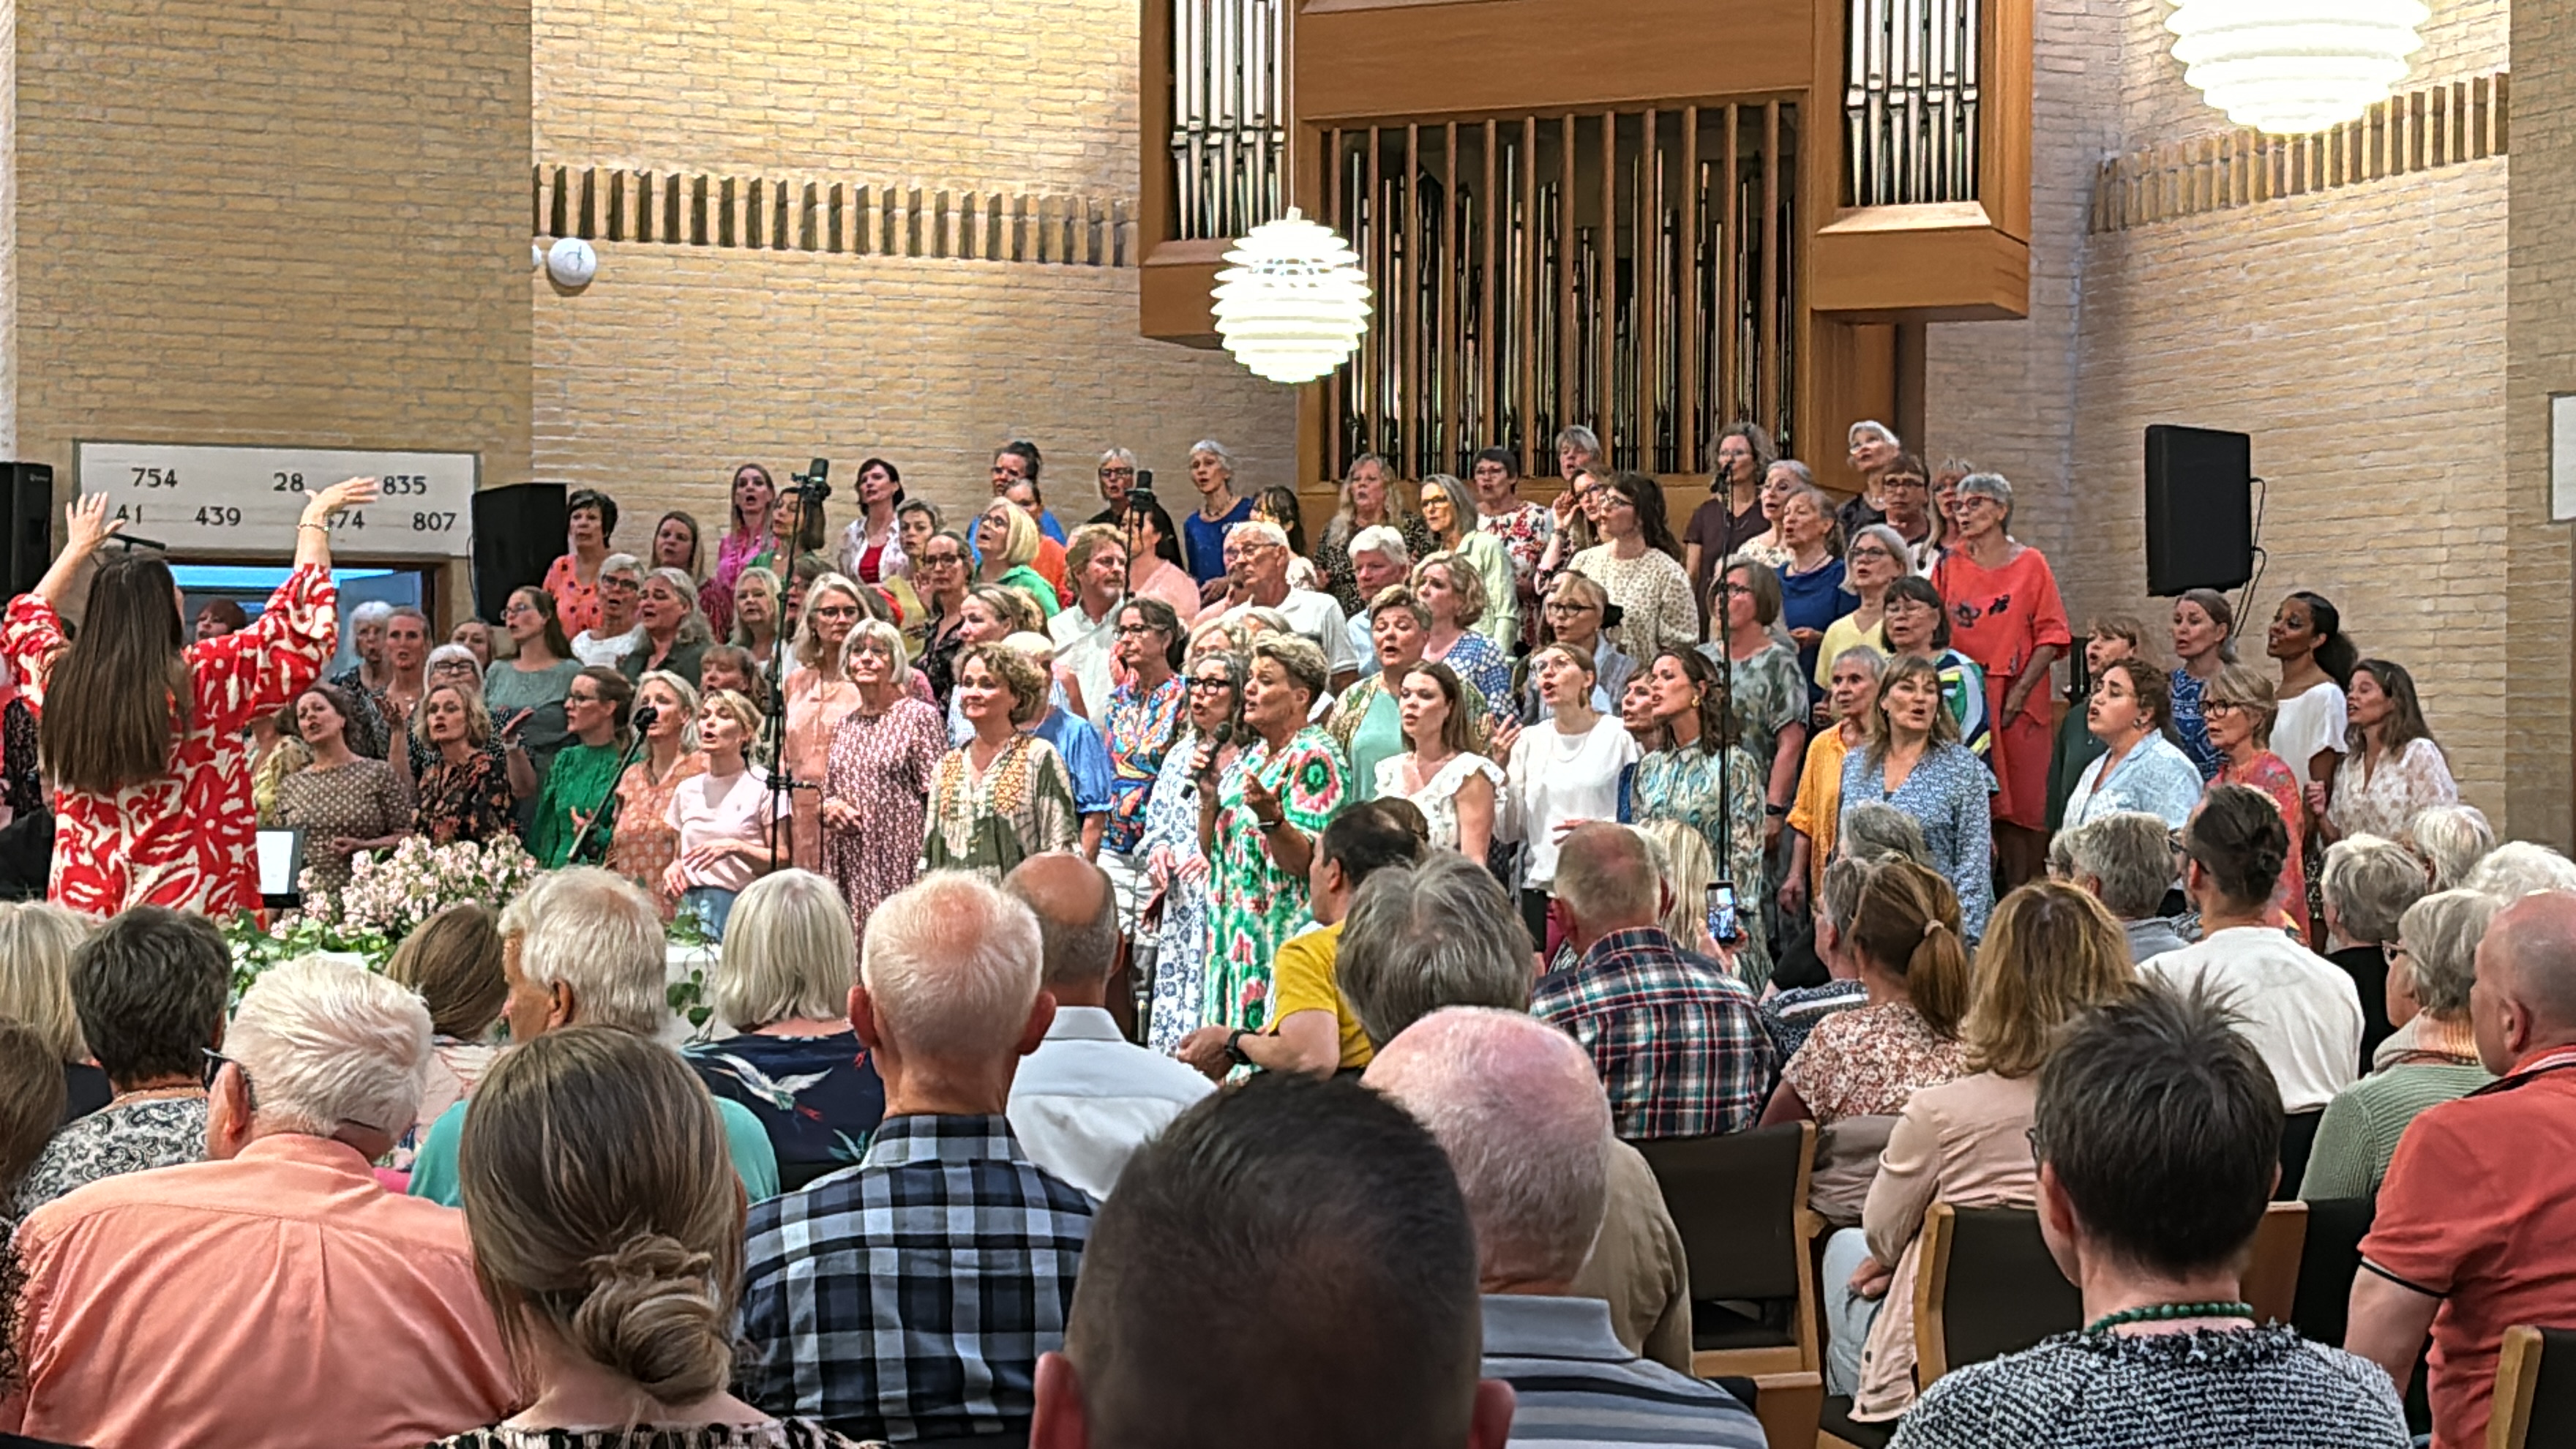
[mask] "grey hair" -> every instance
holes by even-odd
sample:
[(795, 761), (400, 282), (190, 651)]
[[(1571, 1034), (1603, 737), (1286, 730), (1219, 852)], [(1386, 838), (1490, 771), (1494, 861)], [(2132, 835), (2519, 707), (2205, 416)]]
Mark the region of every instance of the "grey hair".
[(424, 675), (434, 670), (444, 662), (453, 661), (463, 663), (471, 672), (480, 686), (485, 672), (469, 647), (453, 643), (442, 643), (433, 648), (426, 657), (424, 664)]
[(0, 1017), (20, 1022), (34, 1029), (59, 1060), (68, 1063), (90, 1059), (69, 985), (72, 957), (93, 928), (88, 919), (66, 908), (40, 901), (0, 902)]
[(2427, 879), (2421, 862), (2402, 845), (2379, 836), (2355, 833), (2328, 848), (2321, 871), (2321, 894), (2344, 939), (2356, 943), (2382, 943), (2398, 939), (2401, 916), (2427, 891)]
[(1230, 539), (1235, 537), (1256, 538), (1283, 548), (1289, 547), (1288, 537), (1284, 529), (1274, 522), (1262, 519), (1254, 519), (1235, 524), (1228, 528), (1226, 536)]
[(1765, 473), (1765, 480), (1772, 473), (1785, 472), (1804, 487), (1813, 488), (1817, 486), (1812, 469), (1802, 461), (1790, 458), (1783, 458), (1775, 461)]
[(1984, 496), (1994, 499), (2004, 508), (2006, 526), (2011, 522), (2014, 509), (2014, 498), (2012, 486), (2002, 475), (1990, 472), (1975, 472), (1962, 478), (1956, 488), (1955, 497)]
[(1329, 665), (1322, 651), (1313, 641), (1293, 632), (1266, 632), (1255, 639), (1249, 649), (1253, 663), (1266, 660), (1279, 664), (1309, 695), (1309, 706), (1326, 692), (1330, 674)]
[(971, 872), (934, 870), (880, 904), (867, 921), (859, 975), (873, 1001), (881, 1032), (904, 1050), (924, 1059), (982, 1064), (1011, 1051), (1026, 1026), (1041, 986), (1042, 936), (1034, 911)]
[(848, 576), (837, 571), (828, 571), (816, 576), (807, 587), (803, 607), (799, 614), (796, 633), (791, 652), (796, 661), (809, 669), (820, 669), (822, 646), (816, 620), (815, 607), (822, 594), (831, 589), (847, 594), (855, 606), (861, 602), (862, 586)]
[(308, 958), (292, 961), (261, 974), (244, 995), (225, 1039), (225, 1052), (249, 1083), (257, 1122), (297, 1133), (329, 1138), (349, 1123), (397, 1138), (415, 1124), (432, 1056), (432, 1023), (428, 1008), (417, 994), (384, 976), (341, 961)]
[(1220, 466), (1230, 478), (1236, 470), (1236, 460), (1227, 447), (1215, 439), (1209, 438), (1193, 443), (1187, 453), (1192, 456), (1204, 453), (1216, 459)]
[(1873, 679), (1883, 678), (1888, 664), (1888, 656), (1874, 647), (1864, 644), (1846, 648), (1828, 663), (1828, 677), (1846, 664), (1858, 665), (1867, 671)]
[(2552, 891), (2576, 891), (2576, 863), (2548, 846), (2526, 841), (2510, 841), (2497, 845), (2470, 872), (2465, 884), (2467, 888), (2486, 891), (2510, 901), (2526, 895)]
[(1873, 862), (1864, 859), (1839, 855), (1826, 867), (1817, 895), (1817, 903), (1825, 922), (1832, 927), (1838, 937), (1847, 937), (1856, 920), (1860, 899), (1874, 869)]
[(1902, 448), (1902, 441), (1887, 425), (1876, 420), (1863, 420), (1853, 423), (1847, 433), (1847, 445), (1856, 445), (1863, 437), (1873, 435), (1893, 446)]
[(895, 625), (874, 617), (864, 617), (857, 622), (846, 637), (841, 651), (842, 673), (848, 673), (848, 663), (863, 643), (874, 643), (886, 652), (899, 683), (909, 664), (906, 643), (900, 631)]
[(633, 575), (639, 584), (647, 571), (641, 560), (631, 553), (614, 553), (604, 557), (596, 577), (603, 579), (612, 574)]
[(1559, 453), (1570, 447), (1597, 461), (1602, 458), (1603, 449), (1599, 436), (1589, 427), (1577, 424), (1562, 428), (1554, 437), (1554, 447)]
[(1381, 524), (1362, 529), (1354, 535), (1346, 546), (1346, 552), (1352, 555), (1364, 553), (1381, 554), (1398, 564), (1410, 564), (1410, 554), (1401, 533), (1392, 527)]
[(1606, 1093), (1589, 1057), (1570, 1035), (1519, 1012), (1485, 1008), (1449, 1008), (1430, 1014), (1386, 1046), (1372, 1063), (1365, 1080), (1422, 1122), (1451, 1161), (1474, 1228), (1482, 1276), (1532, 1283), (1570, 1282), (1583, 1270), (1606, 1219), (1613, 1122)]
[(2125, 922), (2141, 920), (2156, 914), (2176, 875), (2171, 830), (2163, 818), (2146, 812), (2124, 811), (2098, 817), (2078, 830), (2072, 848), (2072, 868), (2077, 876), (2095, 881), (2094, 893), (2113, 917)]
[(1845, 806), (1837, 839), (1837, 853), (1868, 862), (1888, 856), (1900, 856), (1928, 867), (1931, 858), (1929, 846), (1920, 823), (1900, 808), (1882, 801), (1862, 801)]
[(561, 983), (573, 990), (577, 1024), (603, 1026), (647, 1037), (657, 1036), (668, 1009), (664, 1000), (667, 949), (658, 910), (640, 888), (622, 877), (594, 867), (571, 867), (544, 875), (505, 908), (499, 929), (504, 941), (520, 941), (520, 974), (527, 983), (545, 989)]
[(390, 601), (375, 599), (361, 602), (350, 609), (348, 617), (353, 629), (373, 624), (380, 624), (390, 619), (395, 607)]
[(1489, 871), (1454, 852), (1436, 851), (1418, 865), (1390, 865), (1369, 873), (1347, 912), (1335, 966), (1336, 981), (1373, 1044), (1382, 1045), (1431, 1012), (1450, 1006), (1486, 1006), (1515, 1011), (1527, 1009), (1534, 974), (1530, 942), (1513, 904)]
[(2405, 967), (2409, 975), (2412, 992), (2423, 1011), (2437, 1018), (2456, 1022), (2465, 1016), (2476, 974), (2475, 953), (2494, 916), (2508, 903), (2494, 895), (2476, 890), (2452, 889), (2427, 894), (2406, 909), (2399, 923), (2397, 938), (2405, 946)]
[(2496, 847), (2495, 835), (2487, 816), (2476, 807), (2464, 804), (2432, 805), (2417, 812), (2406, 829), (2416, 853), (2425, 860), (2430, 872), (2430, 889), (2439, 892), (2460, 886), (2479, 862)]
[(1578, 828), (1561, 843), (1552, 892), (1588, 927), (1597, 929), (1597, 923), (1614, 923), (1621, 926), (1656, 924), (1659, 880), (1649, 837), (1638, 827), (1598, 822)]
[(647, 576), (648, 581), (657, 580), (668, 585), (679, 594), (687, 609), (675, 635), (675, 643), (681, 645), (710, 643), (712, 637), (710, 628), (700, 608), (698, 584), (684, 571), (673, 566), (652, 569)]
[(1138, 466), (1137, 457), (1132, 451), (1123, 447), (1113, 447), (1104, 451), (1099, 460), (1099, 465), (1122, 464), (1130, 468)]
[(789, 868), (764, 876), (740, 893), (729, 919), (711, 988), (716, 1017), (738, 1031), (751, 1031), (782, 1020), (836, 1020), (846, 1012), (850, 987), (855, 978), (856, 938), (848, 906), (830, 880), (805, 869)]
[[(1851, 547), (1864, 538), (1874, 539), (1885, 546), (1899, 566), (1898, 577), (1910, 576), (1918, 572), (1914, 566), (1912, 547), (1894, 527), (1883, 522), (1865, 526), (1855, 531), (1845, 545), (1844, 552), (1847, 559)], [(1857, 594), (1847, 575), (1838, 587), (1846, 594)], [(1827, 509), (1829, 519), (1833, 510)]]

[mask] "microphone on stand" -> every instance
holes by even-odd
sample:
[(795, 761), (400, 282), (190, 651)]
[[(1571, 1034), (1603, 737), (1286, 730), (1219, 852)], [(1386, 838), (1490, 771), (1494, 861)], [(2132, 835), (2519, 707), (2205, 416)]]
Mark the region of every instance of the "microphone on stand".
[(630, 724), (639, 736), (645, 731), (658, 722), (659, 714), (658, 706), (648, 703), (640, 706), (633, 711)]
[(625, 748), (611, 778), (608, 791), (577, 834), (565, 858), (565, 864), (581, 864), (584, 847), (601, 820), (608, 815), (611, 802), (615, 800), (618, 783), (645, 743), (645, 732), (659, 720), (659, 707), (648, 703), (635, 708), (630, 717), (632, 738)]

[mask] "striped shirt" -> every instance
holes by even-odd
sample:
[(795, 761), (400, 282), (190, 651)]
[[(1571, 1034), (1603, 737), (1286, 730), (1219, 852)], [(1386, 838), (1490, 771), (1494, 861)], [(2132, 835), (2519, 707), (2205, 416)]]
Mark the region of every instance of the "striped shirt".
[(1484, 1350), (1482, 1377), (1508, 1381), (1516, 1397), (1508, 1444), (1515, 1446), (1700, 1446), (1704, 1449), (1765, 1449), (1765, 1435), (1755, 1415), (1726, 1391), (1630, 1353), (1613, 1335), (1607, 1303), (1591, 1298), (1489, 1295), (1482, 1299)]

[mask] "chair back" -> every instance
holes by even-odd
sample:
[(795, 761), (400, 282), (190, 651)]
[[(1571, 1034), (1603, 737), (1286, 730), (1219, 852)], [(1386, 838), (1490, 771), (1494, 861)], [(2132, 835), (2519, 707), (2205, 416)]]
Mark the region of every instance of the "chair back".
[(1690, 1297), (1696, 1302), (1786, 1299), (1798, 1294), (1805, 1239), (1798, 1222), (1806, 1198), (1816, 1135), (1813, 1123), (1795, 1123), (1712, 1137), (1638, 1142), (1634, 1144), (1652, 1169), (1685, 1248)]
[(1915, 1309), (1919, 1381), (1927, 1385), (1953, 1368), (2024, 1349), (2051, 1335), (2083, 1327), (2080, 1294), (2058, 1268), (2041, 1235), (2035, 1210), (2027, 1208), (1963, 1208), (1936, 1202), (1925, 1219), (1919, 1257)]
[(2344, 1341), (2352, 1282), (2361, 1262), (2360, 1246), (2374, 1218), (2375, 1199), (2363, 1197), (2309, 1201), (2289, 1323), (2304, 1337), (2319, 1344), (2340, 1345)]
[(2501, 1345), (2486, 1449), (2518, 1449), (2576, 1443), (2576, 1330), (2517, 1325), (2507, 1330)]
[(2240, 1295), (2252, 1308), (2255, 1322), (2291, 1322), (2301, 1277), (2304, 1243), (2309, 1217), (2308, 1205), (2295, 1201), (2270, 1202), (2255, 1234), (2251, 1256), (2241, 1280)]

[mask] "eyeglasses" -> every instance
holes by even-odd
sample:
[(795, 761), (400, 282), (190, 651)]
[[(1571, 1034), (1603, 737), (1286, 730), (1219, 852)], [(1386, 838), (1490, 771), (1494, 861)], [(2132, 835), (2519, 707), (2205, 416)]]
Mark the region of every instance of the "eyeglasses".
[(1136, 624), (1118, 625), (1114, 631), (1114, 637), (1121, 638), (1143, 637), (1163, 632), (1148, 625)]
[(1895, 556), (1883, 547), (1879, 546), (1853, 547), (1847, 551), (1846, 562), (1868, 558), (1874, 558), (1891, 562), (1895, 562)]
[(2242, 712), (2246, 707), (2233, 700), (2211, 699), (2204, 697), (2202, 708), (2204, 717), (2222, 714), (2234, 714)]
[(1894, 490), (1922, 490), (1928, 488), (1927, 481), (1919, 476), (1908, 474), (1893, 474), (1881, 478), (1881, 491)]
[(604, 702), (602, 696), (596, 693), (589, 694), (568, 694), (565, 701), (569, 704), (598, 704)]
[(816, 607), (810, 611), (817, 619), (842, 620), (856, 619), (863, 612), (855, 605), (827, 605)]
[(962, 564), (964, 555), (954, 552), (943, 552), (934, 554), (925, 553), (916, 561), (919, 567), (935, 567)]
[(641, 584), (637, 581), (629, 578), (617, 577), (601, 578), (597, 587), (602, 591), (613, 589), (629, 592), (640, 592)]
[(534, 615), (539, 612), (534, 606), (522, 601), (514, 601), (505, 606), (504, 613), (505, 618), (510, 618), (526, 615)]
[(1194, 677), (1189, 680), (1188, 687), (1192, 692), (1231, 689), (1232, 681), (1224, 677)]
[(1103, 466), (1099, 471), (1099, 476), (1104, 478), (1117, 477), (1133, 477), (1136, 471), (1133, 467)]
[(1551, 616), (1568, 616), (1597, 611), (1599, 606), (1584, 602), (1574, 601), (1549, 601), (1544, 607), (1544, 612)]

